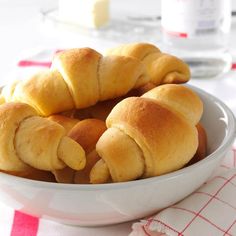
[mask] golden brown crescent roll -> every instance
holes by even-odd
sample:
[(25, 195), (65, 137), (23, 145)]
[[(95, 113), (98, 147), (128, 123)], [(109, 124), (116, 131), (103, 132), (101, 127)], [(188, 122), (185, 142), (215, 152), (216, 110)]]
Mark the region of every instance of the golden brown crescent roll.
[(94, 165), (100, 158), (95, 149), (97, 141), (98, 141), (101, 136), (105, 131), (107, 129), (106, 126), (105, 122), (97, 119), (87, 119), (80, 122), (72, 129), (68, 135), (73, 139), (79, 143), (84, 149), (86, 153), (86, 164), (85, 168), (79, 171), (76, 171), (74, 178), (74, 183), (89, 183), (89, 176), (91, 169)]
[(86, 153), (88, 153), (92, 151), (95, 147), (98, 140), (102, 134), (106, 129), (106, 125), (105, 122), (97, 119), (86, 119), (81, 121), (74, 126), (68, 134), (68, 136), (77, 142), (82, 146)]
[[(12, 97), (7, 101), (14, 101), (23, 102), (28, 104), (34, 108), (39, 114), (44, 116), (48, 116), (52, 114), (57, 113), (60, 111), (68, 110), (74, 108), (74, 103), (72, 97), (64, 80), (60, 73), (56, 70), (45, 69), (45, 70), (40, 71), (28, 78), (17, 83), (12, 92)], [(5, 88), (4, 86), (2, 94), (4, 95)]]
[(36, 111), (28, 105), (24, 103), (7, 103), (0, 106), (0, 169), (4, 171), (13, 172), (20, 175), (22, 173), (31, 171), (31, 167), (42, 170), (49, 171), (56, 169), (62, 169), (67, 165), (74, 169), (79, 170), (85, 166), (85, 153), (83, 149), (80, 145), (70, 138), (65, 136), (66, 132), (62, 126), (46, 118), (39, 117)]
[(40, 115), (45, 116), (73, 109), (79, 109), (91, 106), (98, 102), (118, 97), (128, 93), (131, 89), (140, 87), (147, 83), (150, 79), (147, 75), (145, 67), (139, 60), (131, 57), (123, 56), (108, 56), (104, 57), (96, 51), (90, 48), (79, 48), (66, 50), (57, 54), (54, 58), (50, 69), (41, 71), (27, 79), (14, 83), (3, 88), (1, 101), (17, 101), (26, 103), (32, 106)]
[(80, 119), (81, 120), (86, 119), (93, 118), (105, 121), (107, 117), (115, 105), (122, 100), (127, 97), (134, 96), (140, 96), (142, 95), (153, 88), (157, 86), (151, 83), (147, 83), (147, 84), (143, 86), (136, 89), (132, 89), (130, 92), (125, 95), (121, 97), (116, 98), (104, 101), (101, 101), (92, 106), (86, 108), (75, 110), (75, 109), (60, 113), (63, 116), (71, 117)]
[(168, 108), (173, 112), (178, 113), (178, 115), (184, 116), (184, 119), (192, 124), (197, 124), (203, 112), (203, 106), (202, 102), (197, 94), (192, 90), (186, 87), (179, 85), (173, 84), (171, 84), (167, 86), (160, 86), (149, 91), (142, 95), (142, 97), (154, 99), (155, 100), (163, 106), (167, 107)]
[[(198, 146), (198, 134), (196, 126), (200, 119), (203, 111), (203, 105), (199, 97), (189, 88), (179, 85), (162, 85), (151, 90), (141, 97), (132, 97), (124, 99), (113, 108), (106, 121), (107, 129), (100, 138), (97, 143), (96, 148), (98, 154), (103, 160), (95, 164), (90, 173), (90, 181), (93, 183), (104, 183), (109, 174), (114, 182), (127, 181), (143, 177), (151, 177), (167, 173), (183, 167), (194, 155)], [(101, 172), (104, 178), (99, 177)]]
[[(74, 179), (74, 173), (75, 171), (71, 168), (67, 166), (65, 168), (57, 170), (53, 170), (51, 174), (53, 175), (57, 182), (64, 183), (73, 183)], [(65, 128), (67, 134), (79, 121), (78, 119), (63, 115), (57, 114), (56, 114), (48, 117), (47, 118), (51, 120), (56, 122), (61, 125)]]
[(199, 123), (196, 126), (196, 127), (198, 131), (198, 142), (199, 144), (196, 152), (194, 156), (190, 161), (188, 164), (189, 165), (193, 164), (205, 158), (207, 154), (207, 135), (205, 130), (203, 126)]
[(31, 167), (22, 161), (19, 157), (15, 149), (15, 135), (21, 122), (29, 117), (36, 116), (37, 112), (32, 108), (30, 106), (16, 103), (7, 103), (0, 106), (0, 134), (1, 132), (0, 139), (0, 169), (5, 171), (12, 172), (19, 174), (31, 171)]
[(131, 43), (129, 44), (125, 44), (109, 50), (106, 55), (116, 55), (131, 56), (138, 59), (143, 62), (146, 66), (148, 74), (151, 78), (150, 82), (154, 83), (155, 85), (173, 83), (183, 83), (187, 82), (190, 78), (190, 71), (188, 65), (178, 58), (169, 54), (164, 53), (160, 51), (157, 47), (151, 44), (147, 43)]
[(189, 68), (183, 61), (171, 55), (162, 53), (156, 46), (145, 43), (137, 43), (135, 44), (128, 44), (112, 50), (108, 56), (103, 56), (98, 52), (90, 48), (78, 48), (66, 50), (59, 53), (53, 59), (51, 68), (37, 73), (29, 78), (21, 81), (17, 81), (3, 88), (1, 98), (1, 102), (18, 101), (26, 103), (32, 106), (40, 115), (45, 116), (73, 109), (80, 109), (92, 106), (99, 102), (123, 96), (133, 89), (141, 88), (148, 83), (156, 85), (167, 83), (180, 83), (187, 82), (190, 77)]
[(79, 121), (79, 119), (73, 118), (67, 116), (56, 114), (54, 115), (50, 115), (52, 116), (47, 117), (48, 119), (53, 121), (56, 122), (61, 125), (65, 128), (67, 134)]
[(73, 115), (75, 115), (73, 116), (82, 120), (83, 119), (93, 118), (105, 121), (110, 112), (114, 106), (124, 98), (125, 97), (118, 97), (120, 98), (116, 98), (104, 101), (99, 102), (96, 104), (90, 107), (82, 109), (76, 110)]
[(85, 151), (86, 155), (86, 166), (81, 171), (76, 171), (68, 167), (61, 170), (57, 170), (53, 171), (53, 175), (54, 174), (57, 181), (63, 183), (89, 183), (89, 175), (90, 171), (93, 166), (100, 158), (97, 154), (95, 148), (96, 144), (98, 140), (102, 134), (106, 129), (105, 122), (97, 119), (86, 119), (79, 122), (72, 128), (68, 134), (68, 138), (69, 137), (74, 140), (82, 146)]
[[(56, 170), (52, 170), (52, 172), (51, 174), (53, 175), (57, 182), (64, 183), (73, 183), (74, 177), (74, 173), (75, 171), (71, 168), (67, 166), (65, 168)], [(51, 120), (56, 122), (61, 125), (65, 128), (67, 134), (79, 121), (79, 119), (74, 118), (67, 116), (59, 114), (55, 114), (48, 117), (47, 118)]]
[(108, 100), (99, 102), (96, 104), (90, 107), (82, 109), (71, 111), (71, 113), (73, 116), (82, 120), (83, 119), (93, 118), (105, 121), (107, 117), (115, 105), (119, 102), (125, 98), (132, 96), (140, 96), (157, 86), (151, 83), (147, 83), (147, 84), (141, 87), (134, 89), (133, 89), (125, 95), (124, 96)]
[(126, 97), (135, 96), (141, 96), (145, 93), (156, 87), (156, 85), (150, 82), (151, 83), (148, 83), (145, 85), (136, 89), (131, 90), (127, 95)]
[[(90, 172), (93, 166), (101, 159), (97, 153), (95, 149), (94, 150), (87, 154), (86, 157), (86, 164), (85, 168), (79, 171), (75, 171), (73, 182), (76, 184), (89, 184), (90, 182)], [(110, 180), (108, 175), (107, 181), (105, 182), (108, 182)]]

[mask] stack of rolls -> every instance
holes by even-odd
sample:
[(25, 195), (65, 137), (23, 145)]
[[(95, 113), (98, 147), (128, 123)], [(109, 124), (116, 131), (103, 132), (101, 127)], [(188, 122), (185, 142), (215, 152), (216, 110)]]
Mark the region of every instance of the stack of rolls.
[[(174, 171), (205, 157), (207, 140), (204, 127), (199, 123), (203, 112), (203, 105), (198, 95), (189, 88), (178, 84), (187, 82), (190, 78), (189, 68), (185, 63), (176, 57), (163, 53), (153, 45), (145, 43), (135, 43), (121, 46), (111, 50), (104, 56), (90, 48), (71, 49), (61, 52), (54, 57), (51, 69), (41, 71), (27, 79), (6, 85), (2, 90), (0, 112), (0, 170), (10, 174), (36, 179), (78, 184), (120, 182), (156, 176)], [(32, 177), (42, 175), (44, 177)]]

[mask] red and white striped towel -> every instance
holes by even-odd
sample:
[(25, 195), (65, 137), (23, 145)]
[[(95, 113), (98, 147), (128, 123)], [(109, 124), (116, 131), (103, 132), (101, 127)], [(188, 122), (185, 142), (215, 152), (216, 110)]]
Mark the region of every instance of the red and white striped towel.
[[(215, 172), (211, 179), (195, 192), (177, 204), (169, 207), (153, 216), (147, 218), (135, 223), (131, 222), (112, 226), (88, 228), (82, 227), (76, 227), (60, 224), (43, 219), (34, 217), (20, 212), (3, 205), (0, 202), (0, 235), (7, 236), (55, 236), (65, 235), (72, 236), (111, 236), (121, 236), (130, 234), (130, 236), (157, 236), (164, 235), (173, 236), (177, 235), (196, 236), (202, 235), (207, 236), (215, 236), (222, 235), (231, 236), (236, 235), (236, 150), (234, 147), (224, 159), (220, 167)], [(32, 57), (20, 61), (17, 68), (13, 72), (7, 79), (22, 79), (35, 72), (45, 67), (50, 67), (52, 58), (58, 50), (46, 50)]]
[(55, 222), (35, 217), (25, 214), (10, 208), (0, 203), (0, 235), (3, 236), (112, 236), (124, 236), (128, 235), (131, 230), (131, 222), (117, 225), (113, 225), (105, 227), (93, 227), (89, 228), (83, 227), (78, 227), (60, 224)]

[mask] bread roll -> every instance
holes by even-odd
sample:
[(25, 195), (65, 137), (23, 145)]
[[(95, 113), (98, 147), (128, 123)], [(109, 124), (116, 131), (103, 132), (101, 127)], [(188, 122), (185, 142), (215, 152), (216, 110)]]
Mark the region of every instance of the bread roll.
[(73, 139), (79, 143), (84, 149), (86, 153), (86, 165), (84, 169), (76, 172), (74, 176), (74, 183), (89, 183), (89, 176), (91, 169), (94, 165), (100, 158), (95, 149), (97, 141), (98, 141), (101, 135), (105, 132), (106, 128), (105, 122), (102, 121), (97, 119), (87, 119), (80, 122), (72, 129), (68, 135)]
[(207, 156), (207, 135), (205, 130), (203, 126), (199, 123), (196, 126), (196, 127), (198, 131), (198, 142), (199, 144), (196, 152), (194, 156), (190, 161), (188, 164), (189, 165), (193, 164), (203, 159)]
[(79, 121), (79, 119), (68, 117), (63, 115), (55, 114), (56, 115), (52, 115), (48, 117), (48, 119), (58, 123), (59, 124), (63, 126), (66, 131), (67, 134)]
[(63, 168), (67, 165), (74, 169), (79, 170), (85, 166), (85, 153), (83, 149), (80, 145), (70, 138), (65, 136), (66, 132), (62, 126), (46, 118), (39, 117), (36, 111), (28, 105), (23, 103), (7, 103), (0, 106), (0, 130), (1, 134), (0, 139), (0, 170), (10, 172), (19, 175), (26, 175), (26, 173), (32, 171), (32, 167), (41, 170), (50, 171)]
[(160, 84), (169, 83), (183, 83), (188, 81), (190, 77), (189, 68), (184, 62), (177, 58), (168, 54), (162, 53), (158, 48), (153, 45), (145, 43), (138, 43), (134, 44), (128, 44), (116, 49), (112, 50), (109, 55), (103, 56), (98, 52), (90, 48), (78, 48), (66, 50), (59, 53), (53, 59), (51, 68), (39, 72), (27, 79), (21, 81), (17, 81), (4, 87), (0, 99), (0, 103), (9, 102), (21, 102), (26, 103), (33, 107), (41, 116), (46, 116), (74, 109), (83, 109), (94, 105), (98, 102), (124, 96), (133, 89), (137, 89), (150, 83), (156, 86)]
[[(182, 168), (195, 155), (198, 145), (198, 135), (196, 125), (199, 121), (202, 115), (203, 107), (201, 100), (191, 89), (180, 85), (162, 85), (152, 90), (140, 97), (131, 97), (123, 100), (115, 106), (107, 118), (106, 123), (108, 130), (103, 133), (96, 146), (96, 150), (107, 166), (111, 177), (114, 182), (119, 182), (161, 175)], [(99, 167), (95, 165), (91, 171), (91, 182), (95, 183), (100, 171)], [(163, 96), (167, 98), (164, 103)], [(191, 103), (186, 101), (190, 99)]]
[(57, 181), (63, 183), (81, 183), (79, 184), (89, 183), (89, 177), (90, 171), (93, 166), (100, 158), (97, 154), (95, 148), (96, 144), (98, 140), (102, 134), (106, 129), (105, 122), (97, 119), (86, 119), (79, 122), (72, 128), (68, 134), (69, 137), (74, 140), (82, 146), (85, 151), (86, 155), (86, 165), (81, 171), (76, 171), (68, 167), (61, 170), (57, 170), (53, 171)]
[(33, 169), (29, 165), (25, 163), (19, 158), (18, 154), (15, 149), (15, 135), (19, 127), (21, 122), (26, 119), (37, 115), (37, 112), (30, 106), (18, 103), (7, 103), (0, 106), (0, 134), (1, 132), (0, 139), (0, 169), (5, 171), (12, 172), (19, 175), (26, 173), (24, 172), (29, 172)]
[(203, 106), (202, 102), (199, 97), (193, 90), (175, 84), (171, 84), (167, 86), (158, 86), (158, 87), (151, 90), (142, 95), (142, 97), (154, 99), (155, 100), (163, 106), (164, 106), (169, 109), (173, 112), (178, 113), (179, 116), (184, 116), (183, 118), (187, 121), (188, 121), (192, 124), (197, 124), (203, 112)]
[(127, 94), (131, 89), (139, 87), (147, 83), (151, 79), (147, 76), (145, 67), (140, 61), (132, 57), (120, 56), (110, 56), (104, 57), (96, 51), (90, 48), (77, 48), (63, 51), (57, 54), (54, 58), (50, 69), (41, 71), (27, 79), (8, 85), (3, 89), (1, 101), (5, 102), (13, 101), (23, 102), (28, 104), (34, 108), (40, 115), (47, 116), (69, 110), (85, 108), (93, 105), (100, 101), (111, 99)]
[[(64, 80), (60, 73), (56, 70), (43, 70), (38, 72), (34, 75), (28, 78), (17, 83), (12, 92), (12, 96), (8, 99), (9, 101), (20, 102), (26, 103), (33, 107), (39, 114), (44, 116), (48, 116), (52, 114), (57, 113), (60, 111), (68, 110), (74, 108), (74, 103), (72, 97)], [(3, 87), (3, 92), (5, 89)]]
[(161, 52), (156, 46), (148, 43), (129, 43), (131, 44), (126, 44), (116, 47), (112, 49), (108, 50), (107, 55), (116, 55), (131, 56), (138, 59), (144, 63), (147, 69), (148, 74), (151, 78), (150, 81), (156, 85), (162, 84), (177, 83), (183, 83), (187, 82), (190, 78), (190, 71), (188, 65), (178, 58), (172, 55)]

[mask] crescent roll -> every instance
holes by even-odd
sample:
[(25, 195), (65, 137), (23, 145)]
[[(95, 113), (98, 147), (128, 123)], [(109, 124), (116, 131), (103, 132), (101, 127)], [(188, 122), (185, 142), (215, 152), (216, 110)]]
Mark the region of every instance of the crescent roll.
[(146, 66), (147, 72), (150, 77), (150, 81), (156, 85), (174, 83), (183, 83), (187, 82), (190, 78), (190, 71), (188, 65), (178, 58), (172, 55), (165, 53), (161, 52), (159, 48), (154, 45), (147, 43), (131, 43), (129, 44), (125, 44), (108, 50), (107, 55), (116, 55), (131, 56), (143, 62)]
[(23, 173), (30, 172), (32, 167), (41, 170), (50, 171), (64, 168), (65, 166), (69, 166), (74, 169), (77, 170), (84, 168), (86, 162), (84, 149), (76, 142), (67, 136), (64, 128), (57, 123), (46, 118), (40, 117), (34, 109), (25, 103), (7, 103), (0, 106), (0, 170), (9, 172), (21, 175)]
[[(97, 152), (102, 159), (95, 164), (90, 173), (90, 179), (91, 183), (103, 183), (110, 176), (114, 182), (119, 182), (161, 175), (182, 168), (185, 164), (189, 162), (196, 152), (198, 145), (198, 132), (196, 126), (200, 119), (203, 111), (203, 104), (199, 97), (190, 89), (184, 86), (171, 84), (158, 86), (146, 93), (141, 97), (130, 97), (123, 100), (115, 106), (109, 115), (106, 121), (107, 129), (98, 141), (96, 148)], [(102, 171), (104, 178), (97, 178)]]

